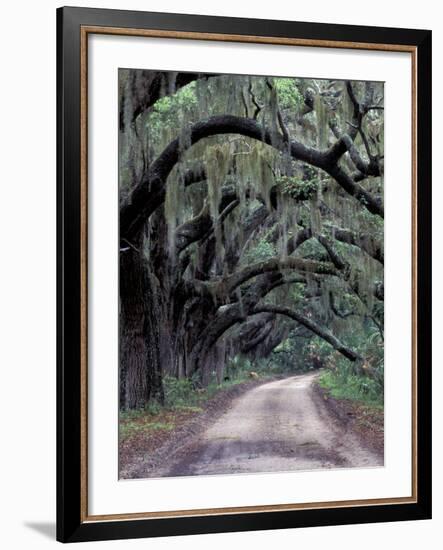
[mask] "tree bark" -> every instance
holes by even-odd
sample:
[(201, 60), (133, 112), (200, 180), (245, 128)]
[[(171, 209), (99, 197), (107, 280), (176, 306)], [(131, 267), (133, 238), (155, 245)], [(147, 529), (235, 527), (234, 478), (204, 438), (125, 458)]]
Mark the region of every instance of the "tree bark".
[(130, 248), (120, 253), (120, 403), (120, 407), (124, 409), (135, 409), (145, 407), (149, 400), (155, 398), (162, 402), (164, 398), (163, 392), (160, 351), (160, 334), (159, 325), (156, 321), (155, 312), (159, 310), (156, 298), (155, 280), (144, 257), (140, 252), (142, 243), (141, 238), (138, 242), (140, 249)]

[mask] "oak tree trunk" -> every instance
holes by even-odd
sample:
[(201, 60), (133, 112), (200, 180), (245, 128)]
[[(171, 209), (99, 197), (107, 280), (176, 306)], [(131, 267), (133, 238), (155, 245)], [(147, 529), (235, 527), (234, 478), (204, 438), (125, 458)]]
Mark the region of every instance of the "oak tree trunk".
[(148, 264), (142, 253), (142, 238), (136, 246), (126, 248), (120, 254), (120, 407), (124, 409), (135, 409), (145, 407), (149, 400), (155, 398), (163, 402), (162, 372), (160, 357), (160, 326), (154, 312), (158, 311), (154, 278), (150, 272)]

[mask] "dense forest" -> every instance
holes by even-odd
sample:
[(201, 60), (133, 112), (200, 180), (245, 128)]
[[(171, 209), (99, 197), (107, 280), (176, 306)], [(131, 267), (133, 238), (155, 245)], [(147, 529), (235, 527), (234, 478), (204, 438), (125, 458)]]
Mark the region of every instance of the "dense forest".
[(383, 214), (384, 113), (382, 83), (253, 76), (119, 70), (120, 312), (120, 409), (140, 409), (153, 402), (164, 403), (164, 379), (190, 380), (197, 389), (233, 376), (245, 361), (253, 367), (297, 371), (325, 367), (381, 395), (383, 391), (383, 262)]

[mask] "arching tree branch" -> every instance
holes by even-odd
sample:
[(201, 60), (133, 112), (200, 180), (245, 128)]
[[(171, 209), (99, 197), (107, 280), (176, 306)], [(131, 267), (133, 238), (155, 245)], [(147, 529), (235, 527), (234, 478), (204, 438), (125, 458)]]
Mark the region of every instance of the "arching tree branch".
[[(206, 203), (200, 213), (195, 217), (181, 224), (176, 230), (176, 250), (179, 253), (186, 249), (189, 245), (205, 237), (213, 228), (214, 221), (211, 215), (209, 205)], [(234, 187), (230, 186), (222, 189), (222, 198), (220, 202), (219, 209), (220, 214), (217, 223), (222, 222), (227, 216), (239, 203), (236, 191)]]
[(350, 230), (334, 226), (331, 228), (333, 237), (338, 241), (358, 247), (381, 264), (384, 265), (384, 255), (383, 244), (374, 237), (365, 233), (360, 233), (358, 234)]
[(187, 131), (188, 135), (177, 138), (169, 144), (152, 164), (146, 176), (140, 184), (136, 186), (131, 195), (127, 204), (122, 207), (120, 215), (120, 227), (121, 235), (128, 240), (142, 228), (144, 222), (156, 208), (161, 200), (167, 178), (178, 161), (185, 142), (188, 147), (207, 137), (223, 134), (238, 134), (261, 141), (282, 151), (289, 151), (293, 158), (322, 169), (337, 181), (346, 192), (356, 198), (372, 213), (383, 216), (383, 207), (378, 199), (374, 197), (340, 168), (337, 163), (337, 155), (327, 151), (321, 151), (308, 147), (297, 141), (292, 141), (288, 145), (280, 135), (276, 135), (261, 127), (255, 120), (229, 115), (223, 115), (213, 117), (196, 123)]
[(317, 261), (294, 257), (289, 257), (285, 259), (274, 258), (251, 265), (246, 267), (240, 271), (228, 276), (215, 284), (222, 286), (226, 293), (232, 293), (236, 288), (252, 278), (270, 272), (281, 271), (289, 269), (304, 273), (328, 275), (337, 275), (339, 271), (330, 263)]
[(330, 344), (338, 351), (349, 360), (354, 362), (362, 359), (361, 356), (344, 344), (327, 329), (321, 326), (313, 320), (303, 315), (296, 311), (286, 307), (271, 305), (259, 305), (252, 309), (251, 314), (258, 313), (273, 313), (283, 315), (290, 318), (309, 329), (315, 334), (319, 336)]

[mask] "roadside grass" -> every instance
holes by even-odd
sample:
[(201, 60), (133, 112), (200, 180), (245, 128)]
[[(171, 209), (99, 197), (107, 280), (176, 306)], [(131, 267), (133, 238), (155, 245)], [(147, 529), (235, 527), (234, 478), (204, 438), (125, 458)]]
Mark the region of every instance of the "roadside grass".
[(318, 384), (334, 398), (338, 400), (347, 400), (355, 402), (370, 409), (376, 409), (383, 410), (384, 404), (383, 394), (379, 390), (378, 386), (370, 378), (361, 376), (349, 375), (344, 376), (339, 373), (335, 373), (329, 370), (323, 373), (318, 379)]
[(175, 428), (179, 424), (195, 413), (203, 409), (196, 407), (181, 407), (171, 410), (160, 408), (157, 412), (153, 412), (147, 409), (143, 409), (131, 411), (121, 411), (119, 419), (119, 439), (121, 444), (146, 438), (160, 439)]
[(150, 403), (146, 408), (127, 411), (120, 411), (119, 424), (119, 437), (121, 445), (144, 438), (158, 439), (175, 429), (180, 424), (197, 414), (203, 411), (202, 405), (217, 393), (229, 387), (246, 381), (247, 377), (224, 381), (220, 384), (212, 382), (205, 388), (195, 388), (190, 380), (186, 379), (180, 380), (170, 377), (165, 377), (164, 382), (165, 401), (164, 406), (156, 401)]
[(362, 440), (367, 446), (376, 452), (382, 454), (384, 446), (384, 408), (382, 387), (380, 383), (363, 376), (358, 376), (348, 373), (327, 370), (318, 377), (318, 385), (330, 409), (339, 414), (340, 418), (347, 418), (351, 423), (352, 429)]
[(129, 420), (121, 422), (120, 429), (120, 437), (124, 439), (131, 435), (135, 435), (141, 432), (147, 432), (159, 430), (169, 431), (174, 428), (174, 424), (171, 422), (155, 422), (157, 421), (150, 422), (149, 419), (144, 416), (139, 416), (141, 417), (135, 420)]

